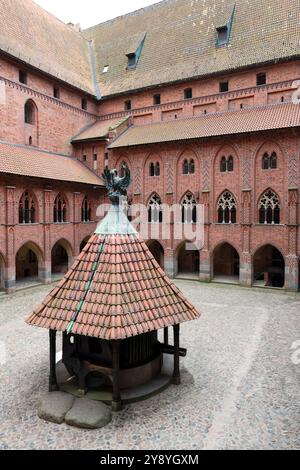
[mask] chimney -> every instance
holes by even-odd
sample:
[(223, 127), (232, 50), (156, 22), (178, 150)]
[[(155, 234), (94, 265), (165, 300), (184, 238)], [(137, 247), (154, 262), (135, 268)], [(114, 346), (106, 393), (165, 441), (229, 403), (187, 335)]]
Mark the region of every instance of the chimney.
[(80, 23), (77, 23), (75, 24), (71, 22), (70, 22), (66, 24), (68, 25), (68, 26), (73, 29), (77, 32), (81, 32), (81, 27)]

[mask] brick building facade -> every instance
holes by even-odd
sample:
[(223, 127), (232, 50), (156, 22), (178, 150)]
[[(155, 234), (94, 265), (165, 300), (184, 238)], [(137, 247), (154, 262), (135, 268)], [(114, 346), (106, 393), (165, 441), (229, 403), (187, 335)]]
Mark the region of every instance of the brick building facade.
[[(118, 168), (126, 161), (131, 170), (133, 181), (129, 196), (132, 203), (195, 204), (204, 204), (204, 247), (200, 250), (186, 251), (185, 240), (155, 238), (148, 241), (150, 248), (169, 274), (197, 277), (204, 281), (238, 282), (247, 286), (255, 285), (281, 287), (294, 291), (299, 289), (299, 260), (300, 252), (299, 207), (300, 112), (295, 102), (297, 83), (300, 75), (298, 18), (300, 6), (297, 0), (271, 1), (258, 18), (259, 2), (238, 0), (235, 4), (218, 0), (191, 2), (184, 0), (168, 0), (83, 31), (60, 22), (29, 0), (1, 2), (0, 67), (0, 194), (1, 201), (0, 250), (1, 287), (12, 291), (19, 281), (35, 276), (48, 283), (52, 276), (67, 268), (95, 227), (97, 206), (104, 200), (100, 176), (105, 165)], [(21, 32), (22, 41), (15, 36), (16, 26)]]

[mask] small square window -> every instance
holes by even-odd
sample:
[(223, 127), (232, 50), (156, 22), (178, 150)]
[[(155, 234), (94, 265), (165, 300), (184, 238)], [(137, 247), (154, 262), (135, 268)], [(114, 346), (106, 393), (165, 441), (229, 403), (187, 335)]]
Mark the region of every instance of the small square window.
[(131, 110), (132, 108), (131, 100), (126, 100), (124, 103), (124, 109), (127, 110)]
[(153, 104), (156, 105), (160, 105), (161, 103), (161, 95), (159, 94), (155, 94), (153, 97)]
[(188, 88), (184, 90), (184, 99), (192, 99), (192, 88)]
[(27, 84), (27, 73), (21, 70), (19, 72), (19, 82), (23, 84)]
[(220, 82), (220, 92), (222, 93), (224, 92), (228, 92), (229, 90), (229, 82), (227, 81), (225, 82)]
[(217, 45), (220, 46), (227, 44), (228, 38), (228, 28), (226, 24), (225, 26), (217, 28)]
[(87, 161), (87, 156), (85, 155), (82, 156), (82, 161), (85, 162)]
[(60, 99), (60, 89), (58, 87), (54, 87), (53, 90), (53, 94), (54, 98), (59, 99)]
[(87, 99), (83, 98), (81, 101), (81, 107), (83, 110), (87, 110)]
[(261, 86), (266, 84), (266, 73), (261, 73), (257, 74), (256, 78), (256, 82), (257, 86)]
[(107, 73), (109, 70), (109, 65), (105, 65), (103, 68), (102, 74), (103, 73)]

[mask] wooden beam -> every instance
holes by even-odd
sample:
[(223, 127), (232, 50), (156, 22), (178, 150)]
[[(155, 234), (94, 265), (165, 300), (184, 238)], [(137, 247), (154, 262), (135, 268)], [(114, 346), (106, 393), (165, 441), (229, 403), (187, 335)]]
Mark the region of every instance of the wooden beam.
[(113, 356), (113, 368), (112, 379), (113, 385), (112, 406), (112, 410), (117, 412), (121, 410), (122, 405), (120, 392), (119, 379), (120, 362), (119, 357), (120, 345), (120, 341), (118, 340), (114, 340), (113, 342), (112, 340)]
[(50, 364), (49, 385), (49, 392), (51, 392), (59, 390), (58, 383), (57, 385), (56, 368), (56, 330), (49, 330), (49, 348)]
[[(160, 347), (162, 352), (166, 354), (173, 355), (175, 351), (174, 346), (166, 344), (161, 344)], [(187, 353), (187, 349), (185, 348), (179, 348), (179, 356), (182, 357), (186, 357)]]
[(168, 328), (169, 327), (165, 327), (164, 330), (164, 344), (165, 344), (167, 345), (169, 341)]
[(174, 363), (173, 380), (172, 380), (174, 384), (179, 385), (180, 383), (180, 365), (179, 361), (180, 355), (180, 348), (179, 341), (180, 329), (180, 325), (178, 324), (173, 326), (174, 336)]

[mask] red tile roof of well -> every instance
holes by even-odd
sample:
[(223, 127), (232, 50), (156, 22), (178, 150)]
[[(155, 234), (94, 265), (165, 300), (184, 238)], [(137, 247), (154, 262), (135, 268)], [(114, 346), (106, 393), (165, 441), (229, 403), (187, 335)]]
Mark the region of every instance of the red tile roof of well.
[(233, 111), (203, 115), (199, 117), (173, 120), (137, 126), (132, 126), (112, 143), (108, 148), (114, 148), (125, 147), (155, 143), (184, 140), (245, 133), (294, 127), (300, 127), (300, 108), (299, 104), (287, 103), (271, 105)]
[(122, 339), (159, 329), (190, 320), (196, 319), (200, 315), (171, 281), (158, 264), (146, 245), (137, 234), (126, 234), (106, 235), (95, 233), (88, 242), (83, 251), (76, 260), (70, 270), (39, 307), (27, 318), (27, 324), (65, 332), (75, 316), (72, 334), (76, 334), (109, 340)]
[(90, 170), (75, 158), (44, 151), (33, 147), (18, 145), (0, 141), (0, 173), (10, 174), (42, 178), (53, 180), (65, 181), (99, 186), (103, 186), (103, 182)]

